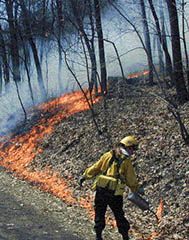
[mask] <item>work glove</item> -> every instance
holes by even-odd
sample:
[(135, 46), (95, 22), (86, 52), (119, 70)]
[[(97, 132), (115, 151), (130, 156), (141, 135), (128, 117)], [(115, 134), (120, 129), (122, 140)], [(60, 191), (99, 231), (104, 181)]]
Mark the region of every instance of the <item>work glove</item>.
[(79, 179), (79, 184), (81, 188), (83, 183), (83, 182), (87, 179), (83, 176)]

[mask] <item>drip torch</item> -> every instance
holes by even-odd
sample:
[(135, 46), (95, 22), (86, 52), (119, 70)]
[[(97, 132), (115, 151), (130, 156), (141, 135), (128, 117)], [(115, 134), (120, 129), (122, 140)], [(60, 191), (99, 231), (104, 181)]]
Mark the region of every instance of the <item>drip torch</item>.
[(137, 192), (139, 193), (130, 193), (128, 196), (128, 200), (130, 200), (132, 202), (143, 211), (147, 210), (154, 214), (156, 218), (157, 220), (158, 221), (159, 221), (157, 216), (155, 212), (154, 211), (150, 209), (149, 202), (144, 199), (144, 198), (140, 196), (140, 191)]

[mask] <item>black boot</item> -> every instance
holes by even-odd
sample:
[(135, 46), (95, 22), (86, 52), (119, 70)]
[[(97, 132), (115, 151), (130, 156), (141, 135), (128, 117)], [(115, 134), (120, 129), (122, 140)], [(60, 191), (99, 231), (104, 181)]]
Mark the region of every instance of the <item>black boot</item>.
[(102, 236), (100, 235), (96, 235), (96, 240), (103, 240)]
[(96, 240), (103, 240), (102, 236), (102, 232), (100, 231), (99, 233), (97, 230), (96, 235)]
[(96, 240), (103, 240), (102, 237), (100, 237), (96, 236)]
[(128, 233), (126, 233), (122, 234), (122, 236), (123, 240), (129, 240), (129, 238)]

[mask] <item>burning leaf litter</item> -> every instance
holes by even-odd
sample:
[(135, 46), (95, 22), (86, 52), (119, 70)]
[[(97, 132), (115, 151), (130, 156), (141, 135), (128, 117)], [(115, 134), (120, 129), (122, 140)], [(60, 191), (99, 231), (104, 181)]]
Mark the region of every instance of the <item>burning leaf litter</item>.
[(159, 222), (161, 222), (163, 213), (163, 201), (161, 198), (160, 203), (160, 204), (157, 210), (157, 213), (156, 214), (158, 218)]
[[(57, 113), (46, 119), (42, 119), (41, 124), (36, 126), (31, 129), (30, 133), (17, 138), (12, 139), (13, 143), (9, 148), (5, 148), (3, 144), (1, 146), (1, 166), (5, 167), (10, 171), (20, 178), (37, 185), (42, 191), (50, 192), (72, 205), (78, 204), (88, 210), (90, 217), (94, 217), (93, 206), (93, 194), (88, 190), (91, 185), (86, 185), (85, 191), (73, 191), (77, 184), (77, 178), (83, 171), (88, 166), (93, 162), (106, 150), (111, 147), (111, 143), (105, 134), (99, 137), (95, 130), (87, 111), (79, 112), (88, 109), (88, 105), (83, 100), (82, 94), (78, 92), (72, 94), (64, 95), (63, 97), (40, 106), (44, 110), (52, 110)], [(154, 208), (158, 209), (157, 214), (160, 221), (158, 226), (155, 225), (155, 229), (149, 228), (149, 217), (153, 223), (153, 219), (147, 214), (141, 214), (140, 210), (136, 209), (127, 202), (125, 202), (127, 216), (136, 219), (131, 231), (136, 238), (150, 240), (166, 237), (166, 239), (173, 239), (170, 226), (180, 224), (182, 217), (186, 218), (185, 212), (182, 211), (185, 200), (186, 188), (183, 184), (187, 184), (186, 178), (181, 178), (179, 170), (175, 176), (175, 170), (168, 171), (169, 167), (175, 158), (175, 152), (176, 148), (175, 141), (180, 143), (183, 141), (179, 138), (178, 129), (174, 129), (177, 135), (171, 131), (173, 120), (166, 112), (163, 105), (160, 105), (156, 100), (151, 101), (141, 96), (141, 99), (135, 98), (137, 94), (134, 90), (128, 93), (123, 88), (123, 100), (115, 97), (108, 99), (108, 113), (109, 133), (113, 142), (128, 134), (135, 134), (141, 141), (139, 153), (133, 159), (136, 169), (138, 169), (140, 180), (150, 182), (150, 186), (145, 190), (149, 197), (151, 197)], [(170, 207), (176, 200), (177, 195), (173, 194), (174, 190), (180, 192), (180, 197), (182, 201), (179, 208), (181, 211), (177, 211), (177, 223), (170, 217), (176, 213)], [(99, 122), (102, 126), (104, 124), (103, 109), (102, 102), (95, 106)], [(57, 155), (58, 150), (80, 134), (79, 143), (71, 145), (64, 151)], [(180, 158), (187, 163), (188, 149), (181, 144), (182, 150)], [(158, 203), (161, 198), (166, 200), (165, 207), (166, 211), (166, 215), (162, 220), (163, 202)], [(185, 239), (186, 230), (182, 227), (177, 239)], [(113, 228), (116, 226), (110, 212), (107, 219)], [(176, 176), (182, 183), (176, 185), (175, 189), (170, 188), (166, 191), (171, 184), (175, 187), (175, 180)], [(183, 168), (179, 161), (174, 166), (174, 168), (178, 165)], [(59, 111), (54, 111), (54, 106), (58, 106)], [(68, 179), (72, 176), (70, 182), (62, 179)], [(143, 232), (144, 225), (148, 231)], [(118, 236), (115, 231), (114, 240)], [(163, 122), (165, 118), (170, 120)], [(173, 199), (169, 201), (171, 195)], [(141, 218), (137, 215), (143, 215)], [(115, 95), (114, 91), (111, 95)], [(166, 136), (164, 131), (166, 128)], [(160, 184), (163, 185), (160, 189)]]
[[(5, 149), (0, 151), (1, 155), (1, 159), (0, 166), (5, 168), (16, 176), (31, 183), (36, 183), (39, 187), (41, 189), (46, 192), (50, 192), (67, 202), (69, 204), (76, 204), (76, 201), (71, 197), (72, 193), (67, 184), (67, 183), (58, 177), (59, 172), (53, 172), (46, 168), (46, 171), (30, 171), (27, 167), (31, 162), (43, 149), (38, 146), (39, 140), (42, 141), (42, 139), (53, 131), (55, 126), (58, 122), (64, 118), (69, 116), (79, 111), (88, 109), (88, 106), (81, 92), (75, 92), (77, 93), (63, 95), (62, 97), (53, 101), (41, 105), (40, 108), (43, 109), (55, 108), (55, 104), (59, 106), (66, 104), (71, 104), (71, 105), (66, 112), (62, 111), (54, 115), (48, 119), (42, 119), (41, 124), (33, 127), (29, 133), (12, 139), (12, 143), (10, 147), (4, 148), (4, 144), (1, 144), (0, 149), (1, 149)], [(49, 122), (43, 126), (43, 122)]]

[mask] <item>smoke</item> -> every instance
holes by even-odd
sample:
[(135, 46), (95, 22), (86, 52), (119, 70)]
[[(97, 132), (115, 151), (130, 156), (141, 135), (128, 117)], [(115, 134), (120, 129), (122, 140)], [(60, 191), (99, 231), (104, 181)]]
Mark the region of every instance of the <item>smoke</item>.
[[(110, 9), (103, 14), (103, 20), (104, 38), (110, 40), (115, 43), (120, 56), (121, 61), (123, 66), (124, 72), (126, 76), (135, 72), (146, 70), (148, 66), (147, 56), (137, 35), (133, 30), (132, 26), (111, 6)], [(120, 0), (115, 3), (123, 14), (135, 25), (141, 36), (143, 39), (143, 27), (141, 19), (141, 14), (140, 5), (139, 1), (135, 1), (136, 5), (131, 2), (123, 0)], [(108, 71), (108, 75), (115, 76), (120, 76), (121, 72), (118, 63), (114, 50), (110, 43), (105, 43), (106, 49), (107, 67)], [(151, 34), (151, 45), (153, 53), (153, 59), (155, 64), (158, 63), (158, 49), (154, 45), (154, 36), (156, 36), (155, 27), (152, 21), (152, 17), (149, 10), (149, 8), (147, 5), (147, 13), (151, 20), (149, 25)], [(185, 31), (186, 39), (189, 39), (189, 20), (188, 16), (189, 8), (189, 0), (187, 0), (185, 6)], [(181, 10), (178, 10), (179, 14), (180, 30), (181, 38), (182, 36), (182, 31)], [(167, 12), (166, 28), (169, 29), (169, 23), (168, 14)], [(181, 40), (181, 46), (184, 54), (183, 44)], [(170, 54), (172, 52), (171, 45), (169, 45)], [(159, 5), (157, 1), (157, 12)], [(166, 3), (164, 3), (164, 7), (166, 8)], [(180, 5), (178, 5), (178, 9), (180, 9)], [(189, 51), (189, 44), (188, 46), (187, 46)]]
[[(1, 137), (7, 134), (21, 121), (25, 120), (25, 110), (27, 114), (32, 107), (33, 107), (43, 103), (44, 99), (41, 93), (37, 80), (37, 76), (34, 70), (31, 75), (31, 81), (32, 95), (29, 87), (28, 80), (27, 80), (25, 75), (21, 82), (17, 84), (18, 88), (12, 80), (9, 84), (3, 92), (0, 96), (0, 102), (1, 100), (0, 109), (0, 121), (1, 125), (0, 130), (0, 137)], [(73, 75), (67, 69), (65, 62), (63, 61), (62, 73), (59, 82), (58, 75), (58, 56), (51, 53), (48, 57), (46, 62), (44, 61), (42, 66), (43, 76), (45, 87), (47, 94), (47, 100), (55, 98), (60, 96), (61, 94), (75, 91), (79, 89)], [(81, 83), (83, 87), (87, 87), (87, 79), (85, 67), (81, 65), (74, 64), (73, 59), (67, 59), (73, 71)], [(74, 59), (76, 63), (80, 61), (76, 55)], [(61, 80), (61, 86), (59, 85)], [(33, 100), (31, 99), (33, 95)]]
[[(132, 27), (117, 13), (111, 8), (109, 10), (103, 13), (103, 28), (104, 38), (114, 42), (120, 57), (125, 76), (140, 71), (147, 69), (147, 60), (146, 55), (137, 36), (133, 31)], [(63, 93), (70, 92), (77, 90), (78, 88), (77, 84), (73, 75), (67, 68), (64, 58), (64, 54), (62, 54), (63, 60), (60, 78), (58, 80), (58, 72), (59, 58), (56, 46), (52, 46), (52, 48), (48, 42), (45, 48), (48, 53), (46, 58), (44, 58), (42, 67), (44, 82), (48, 98), (49, 99), (57, 97)], [(25, 117), (24, 112), (19, 99), (15, 83), (11, 82), (8, 87), (8, 91), (4, 92), (0, 97), (1, 104), (0, 105), (0, 120), (1, 124), (0, 133), (0, 137), (10, 132), (11, 129), (15, 127), (18, 122), (22, 121)], [(18, 84), (20, 98), (26, 111), (28, 111), (32, 106), (36, 106), (44, 101), (41, 95), (35, 71), (33, 70), (31, 77), (32, 90), (34, 102), (32, 102), (31, 94), (26, 76), (23, 78), (22, 82)], [(82, 47), (77, 43), (68, 54), (67, 62), (83, 88), (88, 86), (85, 57), (84, 56)], [(105, 41), (105, 49), (107, 73), (108, 76), (121, 76), (121, 72), (115, 50), (112, 44)], [(120, 0), (123, 11), (127, 6), (125, 2)], [(135, 12), (134, 19), (140, 27), (137, 17), (137, 12)], [(186, 35), (188, 40), (189, 29), (186, 23)], [(68, 47), (72, 45), (74, 46), (74, 37), (72, 43), (67, 43)], [(98, 46), (96, 41), (96, 54), (98, 58)], [(187, 3), (186, 7), (186, 11), (188, 11), (189, 7)], [(133, 9), (130, 9), (130, 14), (132, 13)], [(100, 70), (100, 66), (98, 64), (98, 70)], [(75, 42), (79, 42), (76, 39)]]
[[(142, 71), (147, 68), (147, 58), (141, 43), (137, 35), (134, 31), (131, 25), (111, 6), (110, 9), (104, 14), (103, 19), (104, 38), (112, 41), (115, 45), (119, 54), (125, 76), (137, 71)], [(113, 48), (112, 44), (105, 42), (106, 53), (108, 76), (121, 76), (121, 72), (115, 51)], [(133, 21), (136, 21), (136, 25), (138, 25), (141, 30), (141, 22), (140, 24), (137, 22), (140, 16), (137, 12), (138, 10), (138, 5), (129, 4), (122, 0), (119, 0), (119, 8), (123, 14)], [(135, 11), (132, 11), (134, 7)]]
[[(20, 101), (22, 101), (24, 109), (27, 111), (29, 108), (33, 106), (31, 95), (28, 84), (26, 81), (22, 81), (24, 82), (18, 83), (18, 91), (14, 82), (12, 82), (7, 86), (8, 90), (0, 96), (1, 101), (0, 110), (0, 120), (1, 124), (0, 133), (0, 137), (1, 137), (6, 134), (20, 121), (24, 120), (25, 117), (23, 109)], [(33, 83), (33, 89), (35, 89), (33, 92), (34, 100), (36, 104), (38, 104), (42, 102), (42, 97), (41, 97), (38, 85), (35, 83)], [(18, 94), (20, 96), (20, 100), (19, 100)]]

